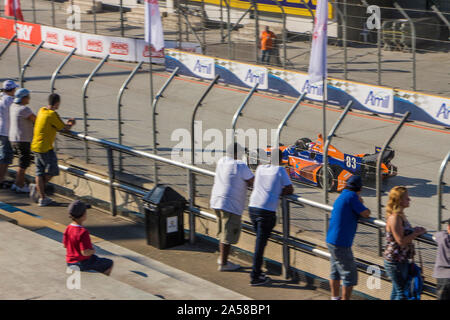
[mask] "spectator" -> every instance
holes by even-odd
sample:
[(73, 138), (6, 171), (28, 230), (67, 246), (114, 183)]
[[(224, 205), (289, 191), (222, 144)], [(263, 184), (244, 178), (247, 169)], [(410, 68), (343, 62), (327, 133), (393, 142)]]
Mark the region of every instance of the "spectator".
[(289, 177), (284, 167), (280, 165), (282, 157), (282, 153), (279, 149), (273, 151), (271, 155), (271, 164), (259, 165), (256, 170), (254, 188), (250, 198), (249, 207), (250, 217), (256, 232), (255, 252), (253, 258), (253, 262), (250, 285), (255, 286), (265, 284), (271, 280), (263, 273), (261, 269), (263, 261), (264, 250), (271, 233), (276, 223), (276, 211), (278, 204), (280, 195), (287, 195), (293, 193), (293, 187)]
[(243, 149), (239, 144), (235, 143), (227, 148), (225, 156), (218, 161), (216, 169), (216, 173), (210, 202), (211, 208), (215, 209), (216, 214), (218, 218), (218, 237), (220, 241), (219, 247), (220, 255), (218, 260), (219, 266), (218, 271), (233, 271), (239, 269), (240, 265), (228, 261), (228, 257), (230, 250), (232, 244), (236, 244), (239, 239), (241, 228), (241, 218), (245, 204), (247, 187), (252, 187), (254, 176), (252, 172), (242, 159)]
[(75, 119), (69, 119), (65, 125), (56, 111), (59, 108), (61, 100), (59, 95), (54, 93), (49, 95), (47, 107), (42, 107), (38, 112), (35, 123), (33, 139), (31, 145), (31, 149), (34, 153), (35, 157), (36, 173), (36, 184), (30, 184), (30, 197), (41, 206), (46, 206), (51, 204), (53, 200), (45, 195), (45, 187), (52, 177), (59, 175), (58, 161), (55, 153), (53, 147), (57, 132), (63, 130), (69, 130), (75, 123)]
[(10, 108), (10, 118), (9, 139), (12, 144), (14, 152), (19, 156), (19, 169), (18, 169), (15, 182), (12, 186), (12, 190), (18, 193), (29, 193), (29, 188), (25, 184), (25, 173), (31, 162), (31, 151), (30, 147), (33, 136), (33, 128), (36, 117), (32, 110), (27, 106), (30, 102), (30, 94), (29, 90), (23, 88), (16, 91), (14, 102)]
[(262, 53), (261, 62), (269, 64), (270, 60), (270, 57), (273, 56), (273, 42), (276, 38), (275, 34), (271, 31), (270, 32), (269, 26), (266, 26), (264, 31), (261, 34), (261, 51)]
[(334, 203), (326, 239), (327, 246), (331, 255), (330, 261), (331, 265), (330, 283), (332, 300), (341, 300), (340, 289), (340, 281), (343, 280), (342, 293), (342, 300), (349, 300), (354, 286), (357, 285), (358, 276), (352, 250), (353, 241), (356, 233), (358, 220), (361, 217), (367, 218), (370, 214), (370, 210), (364, 206), (362, 197), (360, 195), (362, 188), (362, 181), (360, 176), (353, 175), (347, 180), (345, 188)]
[(9, 132), (9, 110), (10, 106), (13, 102), (16, 89), (18, 86), (14, 81), (10, 80), (5, 80), (3, 84), (1, 91), (2, 91), (0, 101), (0, 187), (3, 188), (3, 184), (4, 180), (8, 167), (12, 163), (13, 157), (13, 153), (12, 148), (10, 142), (8, 138)]
[(70, 218), (74, 221), (69, 225), (68, 225), (63, 235), (63, 243), (66, 250), (66, 261), (68, 266), (77, 266), (81, 272), (82, 271), (94, 270), (105, 274), (109, 276), (113, 267), (113, 261), (106, 258), (101, 258), (95, 255), (95, 250), (92, 245), (89, 233), (87, 229), (83, 225), (87, 218), (87, 209), (91, 207), (78, 200), (76, 200), (69, 205), (69, 212)]
[(414, 249), (413, 240), (420, 235), (426, 232), (425, 228), (419, 227), (412, 228), (405, 215), (404, 209), (409, 207), (410, 199), (406, 187), (400, 186), (396, 186), (389, 191), (389, 198), (386, 209), (386, 247), (384, 253), (384, 261), (385, 269), (391, 280), (393, 285), (391, 295), (391, 300), (406, 300), (405, 291), (408, 279), (409, 263), (409, 259), (412, 259), (414, 255)]
[(438, 245), (433, 277), (437, 278), (437, 295), (439, 300), (450, 300), (450, 219), (445, 220), (441, 223), (447, 223), (447, 230), (443, 231), (437, 232), (434, 237)]

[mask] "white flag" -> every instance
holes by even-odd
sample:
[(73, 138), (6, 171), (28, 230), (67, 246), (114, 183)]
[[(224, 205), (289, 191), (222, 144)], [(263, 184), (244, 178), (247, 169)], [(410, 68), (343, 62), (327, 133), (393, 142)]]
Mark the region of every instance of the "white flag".
[(160, 51), (164, 46), (164, 38), (161, 17), (159, 9), (158, 0), (145, 0), (145, 41), (153, 46), (156, 51)]
[(322, 83), (323, 79), (327, 77), (327, 32), (328, 10), (328, 0), (318, 0), (316, 7), (315, 24), (314, 28), (311, 52), (310, 56), (309, 73), (309, 80), (311, 84), (318, 83), (318, 82)]

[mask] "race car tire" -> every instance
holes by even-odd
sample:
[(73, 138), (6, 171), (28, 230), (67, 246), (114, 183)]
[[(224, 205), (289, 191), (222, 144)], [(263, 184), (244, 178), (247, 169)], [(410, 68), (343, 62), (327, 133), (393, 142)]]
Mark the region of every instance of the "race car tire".
[[(337, 187), (337, 176), (334, 170), (329, 166), (327, 166), (327, 187), (329, 192), (331, 192), (336, 191)], [(323, 166), (322, 166), (317, 173), (317, 178), (318, 184), (320, 188), (323, 188)]]

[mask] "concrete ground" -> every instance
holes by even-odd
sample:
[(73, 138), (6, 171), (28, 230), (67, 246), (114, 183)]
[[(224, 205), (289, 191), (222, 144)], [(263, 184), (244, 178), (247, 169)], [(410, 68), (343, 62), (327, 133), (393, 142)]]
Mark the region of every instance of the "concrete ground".
[[(450, 69), (441, 67), (450, 64), (450, 43), (440, 41), (424, 47), (418, 47), (416, 58), (417, 80), (416, 91), (446, 96), (450, 96)], [(347, 79), (365, 83), (378, 84), (377, 64), (378, 58), (378, 51), (375, 45), (358, 42), (350, 42), (347, 51)], [(402, 89), (412, 90), (412, 77), (413, 73), (412, 54), (407, 52), (391, 51), (382, 50), (381, 65), (381, 85)], [(255, 63), (255, 47), (253, 42), (233, 37), (230, 56), (227, 43), (220, 43), (220, 29), (207, 29), (205, 33), (206, 49), (205, 54), (213, 56)], [(287, 42), (287, 69), (308, 71), (310, 45), (309, 41), (295, 41)], [(119, 12), (111, 12), (105, 11), (96, 15), (97, 34), (121, 36)], [(328, 44), (328, 76), (344, 80), (344, 51), (342, 47)], [(44, 0), (36, 0), (36, 22), (46, 25), (52, 25), (51, 2)], [(66, 1), (55, 1), (55, 27), (66, 28), (67, 24)], [(144, 34), (143, 24), (125, 21), (124, 35), (128, 37), (143, 38)], [(94, 14), (82, 14), (81, 19), (81, 32), (94, 33)], [(25, 21), (34, 21), (31, 1), (25, 1), (22, 5)], [(178, 40), (176, 25), (165, 29), (165, 40)], [(183, 41), (197, 42), (196, 38), (192, 33), (188, 35), (183, 34)], [(202, 42), (203, 32), (198, 30), (198, 36)], [(260, 21), (262, 27), (265, 21)]]
[[(113, 217), (98, 209), (90, 209), (86, 226), (89, 230), (98, 255), (114, 259), (115, 265), (111, 277), (115, 283), (103, 285), (102, 275), (98, 275), (91, 287), (85, 289), (92, 294), (70, 293), (63, 287), (68, 276), (65, 272), (64, 251), (61, 245), (62, 232), (70, 220), (67, 213), (69, 199), (53, 196), (58, 205), (42, 208), (31, 202), (27, 196), (16, 194), (8, 190), (0, 190), (0, 215), (15, 219), (21, 227), (34, 231), (30, 232), (12, 225), (4, 228), (5, 222), (0, 222), (2, 243), (9, 243), (5, 254), (1, 254), (2, 273), (9, 273), (14, 264), (17, 268), (16, 273), (23, 271), (21, 277), (14, 277), (2, 283), (1, 299), (26, 299), (30, 298), (45, 299), (122, 299), (137, 298), (190, 299), (219, 299), (226, 300), (257, 299), (270, 300), (274, 299), (287, 300), (324, 300), (329, 299), (328, 293), (309, 284), (286, 281), (279, 275), (271, 275), (273, 282), (263, 287), (250, 287), (249, 282), (249, 265), (245, 263), (239, 272), (217, 272), (217, 250), (215, 246), (202, 241), (194, 245), (187, 244), (164, 250), (159, 250), (146, 244), (144, 226), (118, 217)], [(53, 271), (31, 279), (31, 274), (24, 274), (26, 268), (37, 267)], [(82, 284), (96, 275), (83, 273)], [(122, 292), (104, 294), (109, 290), (121, 290), (121, 286), (128, 289)], [(44, 283), (48, 283), (46, 289), (41, 289)], [(14, 261), (24, 261), (15, 265)], [(240, 262), (233, 257), (233, 262)]]

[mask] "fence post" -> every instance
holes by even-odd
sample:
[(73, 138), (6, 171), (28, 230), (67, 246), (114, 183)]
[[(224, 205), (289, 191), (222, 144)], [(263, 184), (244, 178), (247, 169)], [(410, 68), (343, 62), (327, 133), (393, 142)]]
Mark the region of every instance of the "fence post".
[(33, 18), (33, 23), (36, 23), (36, 11), (35, 0), (32, 0), (32, 4)]
[(25, 82), (24, 78), (26, 69), (28, 68), (32, 60), (36, 55), (38, 52), (42, 47), (45, 42), (46, 41), (41, 41), (41, 42), (32, 53), (26, 61), (23, 66), (22, 66), (19, 80), (21, 87), (24, 87), (24, 82)]
[(121, 36), (124, 37), (124, 24), (123, 7), (123, 0), (120, 0), (120, 20), (121, 32)]
[[(450, 32), (450, 23), (446, 17), (441, 13), (435, 5), (432, 5), (431, 7), (432, 9), (446, 25), (448, 28)], [(450, 38), (449, 39), (450, 41)]]
[(195, 222), (195, 215), (192, 209), (194, 207), (195, 203), (195, 193), (196, 195), (195, 188), (195, 177), (191, 170), (189, 168), (187, 172), (188, 174), (188, 182), (187, 180), (188, 185), (189, 205), (189, 212), (190, 210), (189, 219), (189, 240), (191, 245), (195, 244), (195, 233), (196, 229)]
[(195, 117), (199, 107), (201, 106), (203, 101), (221, 76), (217, 75), (216, 76), (213, 80), (209, 85), (207, 89), (203, 94), (194, 107), (191, 119), (191, 133), (190, 131), (191, 137), (191, 165), (194, 165), (195, 161)]
[[(341, 124), (348, 113), (353, 102), (352, 100), (349, 100), (344, 110), (330, 131), (327, 137), (323, 137), (326, 138), (323, 151), (323, 168), (327, 168), (328, 166), (328, 150), (331, 143), (332, 138), (335, 136), (335, 133)], [(324, 191), (324, 203), (328, 205), (328, 190), (327, 186), (323, 187)], [(323, 186), (327, 185), (327, 170), (324, 170), (324, 178), (322, 184)]]
[(70, 59), (77, 49), (78, 48), (73, 48), (71, 52), (67, 55), (61, 63), (53, 73), (51, 78), (50, 87), (50, 92), (53, 93), (54, 93), (55, 89), (54, 85), (57, 77), (60, 72), (65, 65)]
[[(176, 75), (180, 67), (176, 67), (169, 78), (165, 83), (161, 89), (159, 91), (155, 97), (152, 106), (152, 124), (153, 136), (152, 134), (153, 142), (153, 153), (157, 155), (157, 147), (159, 144), (157, 141), (157, 133), (158, 133), (156, 125), (157, 125), (156, 116), (158, 115), (157, 110), (157, 104), (160, 98), (163, 97), (163, 93)], [(153, 171), (154, 169), (154, 181), (155, 185), (158, 184), (158, 167), (156, 162), (154, 162)]]
[(116, 200), (115, 191), (113, 184), (115, 179), (114, 162), (112, 149), (110, 147), (106, 147), (107, 151), (108, 171), (109, 179), (110, 199), (110, 209), (113, 216), (116, 216), (117, 212)]
[(396, 2), (394, 2), (394, 5), (400, 12), (408, 21), (410, 25), (411, 29), (411, 48), (413, 57), (412, 58), (413, 78), (413, 83), (412, 87), (413, 91), (416, 91), (416, 33), (415, 26), (413, 21), (408, 15), (402, 7)]
[(235, 139), (235, 129), (238, 118), (238, 117), (242, 115), (242, 112), (245, 107), (252, 96), (257, 90), (258, 85), (259, 83), (257, 82), (250, 91), (247, 95), (242, 103), (234, 115), (232, 121), (232, 125), (231, 123), (233, 142), (237, 141)]
[[(122, 129), (122, 125), (123, 123), (122, 118), (122, 114), (121, 109), (122, 105), (121, 103), (124, 92), (127, 88), (128, 85), (139, 70), (143, 64), (142, 60), (134, 69), (127, 78), (121, 87), (118, 94), (117, 99), (118, 124), (118, 143), (122, 145), (122, 135), (123, 137)], [(123, 161), (122, 152), (120, 152), (119, 159), (119, 171), (122, 172), (123, 166)]]
[(51, 0), (52, 14), (52, 26), (55, 27), (55, 11), (54, 0)]
[(5, 46), (0, 52), (0, 59), (1, 57), (7, 50), (16, 39), (16, 35), (12, 35), (14, 36), (9, 40)]
[[(381, 85), (381, 61), (382, 56), (381, 43), (381, 30), (386, 22), (386, 21), (382, 24), (381, 28), (377, 28), (377, 74), (378, 78), (377, 83), (379, 85)], [(369, 5), (366, 0), (361, 0), (362, 4), (367, 8), (369, 7)]]
[[(339, 7), (337, 2), (334, 2), (335, 6), (334, 7), (337, 13), (337, 16), (340, 18), (342, 27), (342, 34), (343, 38), (342, 42), (344, 50), (344, 79), (348, 80), (347, 63), (347, 27), (345, 13), (342, 12)], [(346, 3), (344, 2), (345, 9), (346, 11)]]
[(281, 132), (284, 127), (285, 127), (288, 120), (297, 108), (302, 101), (306, 95), (306, 92), (303, 92), (292, 106), (288, 112), (280, 123), (277, 129), (276, 136), (276, 141), (273, 147), (276, 148), (278, 148), (280, 141)]
[[(378, 219), (382, 220), (382, 214), (381, 191), (381, 172), (380, 168), (382, 159), (385, 151), (398, 133), (410, 115), (411, 114), (408, 110), (404, 115), (401, 120), (396, 127), (394, 131), (387, 140), (384, 144), (379, 153), (377, 158), (376, 177), (376, 184), (377, 206), (377, 215)], [(378, 229), (378, 250), (379, 256), (382, 256), (382, 233), (381, 229)]]
[(442, 226), (441, 222), (442, 220), (442, 209), (445, 208), (442, 204), (442, 189), (445, 184), (443, 180), (444, 173), (447, 165), (450, 160), (450, 152), (448, 152), (445, 158), (441, 164), (438, 175), (437, 193), (438, 195), (438, 205), (437, 226), (437, 231), (441, 231), (442, 230)]
[(96, 5), (95, 1), (97, 0), (92, 0), (92, 8), (93, 16), (94, 30), (94, 34), (97, 34), (97, 26), (96, 11), (97, 11), (96, 9)]
[[(109, 58), (109, 54), (104, 57), (90, 74), (83, 85), (82, 92), (83, 117), (84, 123), (84, 133), (87, 137), (88, 133), (88, 124), (87, 115), (88, 117), (87, 108), (87, 99), (88, 97), (86, 95), (88, 87), (91, 81), (93, 81), (93, 78), (107, 60)], [(85, 141), (85, 157), (86, 163), (89, 163), (89, 147), (87, 141)]]
[(290, 205), (287, 197), (283, 196), (282, 199), (282, 206), (283, 228), (283, 267), (282, 272), (285, 279), (291, 278), (290, 257), (290, 252), (288, 242), (290, 235)]

